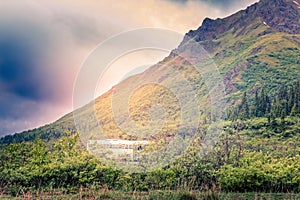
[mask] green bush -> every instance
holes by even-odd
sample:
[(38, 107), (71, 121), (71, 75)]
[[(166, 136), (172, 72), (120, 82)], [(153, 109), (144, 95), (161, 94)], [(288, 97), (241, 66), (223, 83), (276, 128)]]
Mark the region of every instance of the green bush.
[(298, 155), (290, 158), (286, 157), (280, 158), (275, 158), (269, 155), (265, 155), (261, 152), (245, 152), (242, 158), (239, 163), (235, 166), (230, 164), (224, 166), (220, 169), (219, 176), (219, 183), (221, 184), (222, 188), (228, 191), (238, 191), (242, 192), (251, 191), (272, 191), (276, 192), (284, 190), (284, 192), (299, 192), (300, 180), (300, 156)]

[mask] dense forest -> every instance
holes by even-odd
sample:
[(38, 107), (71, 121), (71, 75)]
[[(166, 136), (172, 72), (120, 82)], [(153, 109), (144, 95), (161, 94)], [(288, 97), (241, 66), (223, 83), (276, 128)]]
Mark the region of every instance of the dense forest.
[(228, 119), (232, 120), (241, 119), (248, 119), (254, 117), (267, 117), (269, 122), (269, 123), (276, 118), (280, 117), (283, 121), (286, 116), (295, 116), (299, 115), (300, 111), (299, 103), (300, 95), (300, 85), (298, 81), (295, 84), (288, 87), (284, 84), (278, 89), (278, 93), (272, 98), (263, 88), (259, 90), (257, 89), (255, 92), (254, 98), (248, 97), (246, 92), (244, 92), (243, 97), (240, 104), (234, 108), (230, 110), (228, 115)]

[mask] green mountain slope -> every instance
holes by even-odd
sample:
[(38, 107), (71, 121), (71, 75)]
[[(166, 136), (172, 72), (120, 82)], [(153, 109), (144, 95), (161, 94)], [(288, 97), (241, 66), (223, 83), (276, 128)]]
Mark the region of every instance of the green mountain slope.
[[(154, 141), (165, 140), (174, 136), (182, 119), (179, 101), (168, 88), (159, 86), (170, 83), (182, 76), (191, 83), (196, 94), (201, 115), (200, 123), (204, 123), (211, 117), (209, 89), (200, 73), (194, 69), (193, 64), (202, 62), (201, 57), (197, 57), (199, 49), (193, 49), (191, 42), (201, 46), (207, 51), (219, 70), (225, 86), (226, 100), (230, 109), (240, 103), (245, 92), (247, 93), (250, 102), (254, 101), (255, 92), (263, 88), (270, 97), (275, 97), (281, 85), (292, 85), (300, 80), (300, 17), (299, 0), (294, 1), (290, 0), (263, 0), (224, 19), (205, 19), (200, 27), (196, 30), (188, 32), (179, 47), (166, 58), (143, 73), (128, 78), (95, 100), (95, 106), (97, 121), (92, 121), (94, 109), (93, 103), (74, 111), (80, 122), (89, 133), (86, 139), (97, 138), (98, 130), (96, 125), (100, 124), (105, 135), (110, 138), (133, 139), (147, 137), (143, 135), (129, 135), (116, 124), (111, 103), (113, 94), (117, 97), (128, 93), (131, 85), (141, 80), (156, 80), (159, 84), (145, 85), (136, 89), (130, 99), (129, 104), (130, 117), (136, 122), (137, 126), (147, 132), (151, 121), (149, 110), (152, 104), (161, 104), (165, 109), (167, 119), (160, 132), (153, 137)], [(52, 124), (33, 130), (1, 138), (0, 143), (8, 143), (34, 140), (38, 136), (46, 140), (60, 137), (64, 130), (76, 131), (72, 112)], [(175, 53), (180, 52), (188, 57), (196, 58), (196, 62), (190, 63)], [(174, 71), (180, 72), (178, 76), (172, 77), (168, 76)], [(118, 115), (125, 118), (127, 114), (122, 112)], [(193, 104), (187, 103), (187, 109)], [(158, 81), (154, 78), (159, 74)]]

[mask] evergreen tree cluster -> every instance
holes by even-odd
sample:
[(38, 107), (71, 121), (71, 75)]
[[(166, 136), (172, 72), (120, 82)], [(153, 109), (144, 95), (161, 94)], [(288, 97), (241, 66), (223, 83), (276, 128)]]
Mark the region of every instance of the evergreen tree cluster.
[(279, 89), (276, 95), (272, 97), (272, 96), (265, 91), (265, 89), (256, 90), (255, 94), (254, 99), (249, 98), (246, 92), (244, 92), (243, 97), (240, 103), (231, 110), (229, 111), (228, 115), (228, 119), (232, 120), (241, 119), (247, 119), (257, 117), (266, 117), (271, 119), (278, 118), (284, 119), (287, 116), (298, 116), (300, 113), (300, 106), (299, 108), (300, 100), (300, 82), (295, 82), (297, 83), (291, 86), (282, 85)]

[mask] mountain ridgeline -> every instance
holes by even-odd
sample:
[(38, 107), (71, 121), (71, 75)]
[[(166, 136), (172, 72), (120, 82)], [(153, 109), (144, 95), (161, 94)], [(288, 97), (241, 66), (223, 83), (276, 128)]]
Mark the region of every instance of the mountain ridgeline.
[[(178, 48), (162, 61), (140, 74), (128, 78), (95, 100), (96, 117), (104, 132), (109, 137), (123, 139), (137, 139), (122, 131), (115, 121), (111, 104), (113, 94), (118, 87), (119, 94), (127, 92), (126, 88), (133, 82), (145, 79), (158, 73), (164, 76), (175, 70), (184, 75), (189, 81), (194, 83), (197, 96), (201, 105), (201, 114), (202, 123), (209, 123), (210, 119), (209, 99), (209, 92), (200, 74), (195, 71), (191, 65), (174, 54), (175, 51), (184, 52), (188, 54), (197, 55), (197, 49), (193, 49), (189, 44), (191, 40), (202, 46), (210, 55), (216, 65), (224, 83), (228, 109), (225, 117), (229, 120), (246, 119), (257, 117), (271, 118), (276, 121), (277, 117), (292, 115), (299, 116), (300, 39), (300, 0), (262, 0), (224, 19), (212, 19), (206, 18), (198, 29), (189, 31), (185, 36)], [(150, 120), (149, 109), (153, 102), (167, 107), (167, 120), (160, 133), (155, 136), (152, 140), (160, 140), (173, 137), (176, 132), (176, 128), (180, 120), (180, 108), (176, 99), (168, 90), (157, 85), (146, 85), (135, 90), (129, 102), (130, 117), (141, 127), (148, 125)], [(72, 113), (70, 113), (53, 123), (36, 129), (0, 138), (0, 144), (18, 143), (24, 141), (32, 141), (38, 138), (48, 141), (62, 136), (65, 130), (69, 130), (75, 133), (76, 129)], [(88, 129), (91, 133), (90, 138), (96, 137), (96, 124), (89, 124), (91, 104), (89, 104), (73, 112), (87, 122)], [(159, 83), (171, 81), (160, 78)]]

